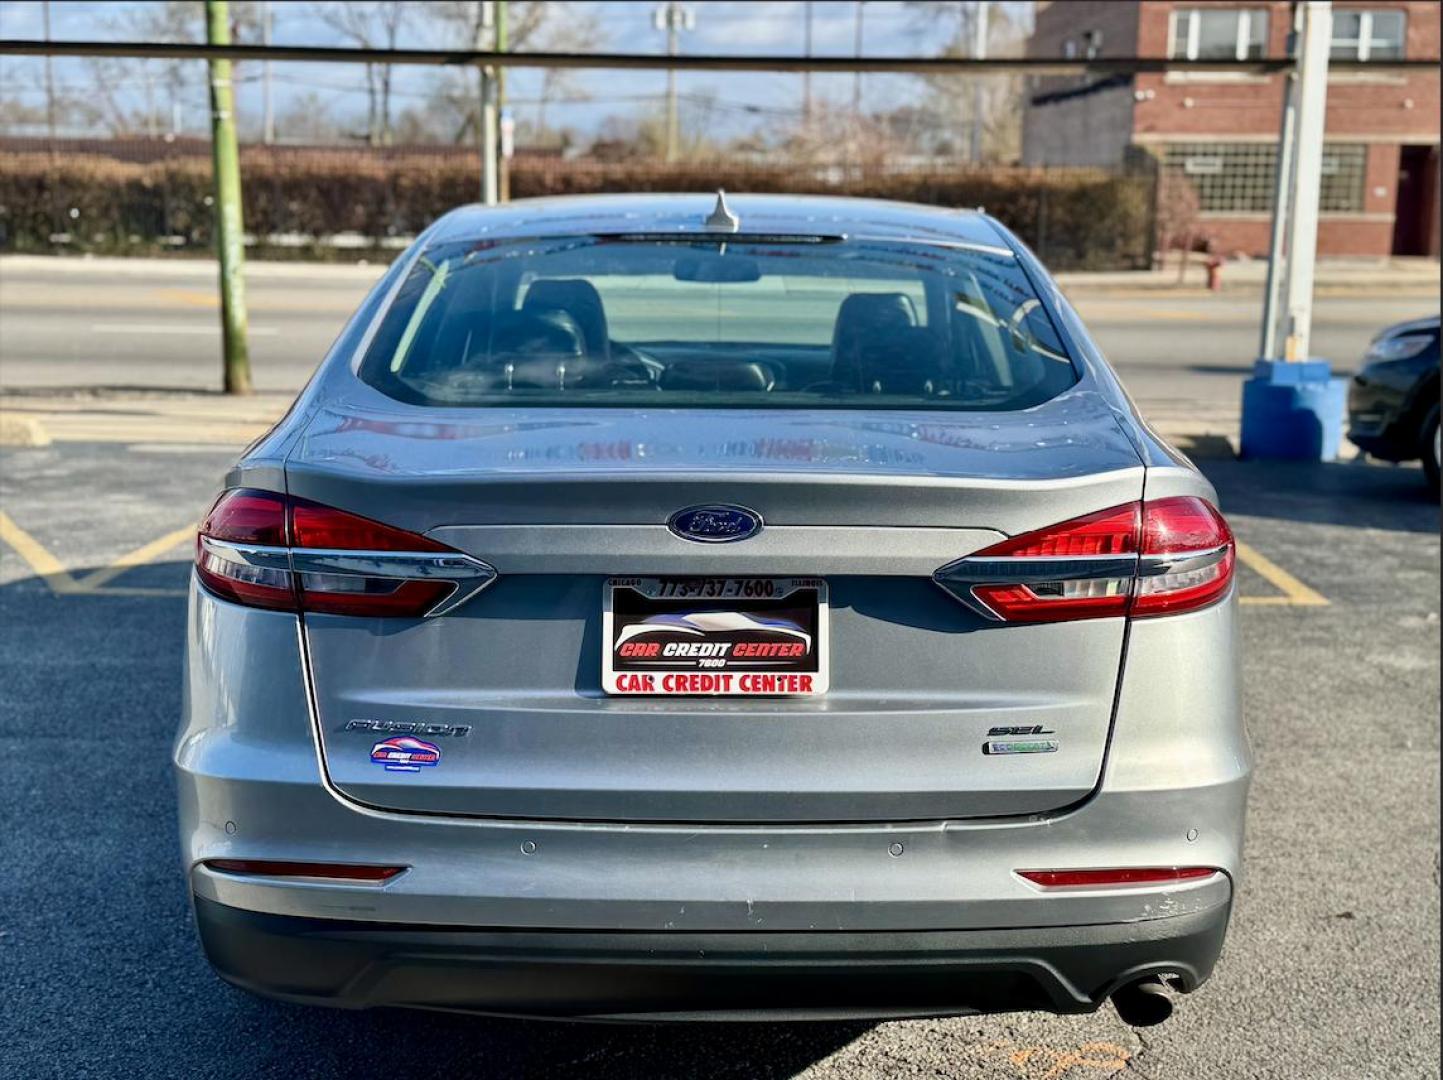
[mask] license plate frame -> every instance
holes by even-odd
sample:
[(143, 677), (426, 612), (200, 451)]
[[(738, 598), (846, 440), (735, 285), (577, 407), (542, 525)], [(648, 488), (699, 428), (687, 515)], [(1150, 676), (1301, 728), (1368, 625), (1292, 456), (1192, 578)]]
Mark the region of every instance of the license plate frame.
[[(672, 697), (678, 696), (800, 698), (818, 697), (828, 690), (830, 665), (828, 588), (825, 580), (817, 577), (661, 575), (650, 577), (612, 577), (603, 582), (602, 691), (609, 696)], [(686, 629), (670, 632), (662, 626), (617, 637), (654, 616), (665, 616)], [(703, 647), (685, 650), (687, 655), (659, 655), (672, 644)], [(803, 646), (802, 656), (778, 655)], [(622, 646), (631, 646), (634, 655), (620, 656)], [(774, 626), (751, 624), (767, 618)]]

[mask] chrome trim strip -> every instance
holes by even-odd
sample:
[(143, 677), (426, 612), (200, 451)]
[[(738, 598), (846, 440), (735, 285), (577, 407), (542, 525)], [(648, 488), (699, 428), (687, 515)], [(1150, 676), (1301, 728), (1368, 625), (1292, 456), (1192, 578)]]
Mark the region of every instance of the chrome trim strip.
[(934, 582), (956, 600), (989, 621), (1004, 622), (1003, 618), (975, 594), (974, 587), (980, 585), (1014, 584), (1111, 579), (1124, 579), (1131, 583), (1138, 571), (1139, 560), (1135, 554), (1093, 556), (977, 556), (960, 559), (937, 570), (933, 576)]
[(498, 575), (493, 568), (476, 558), (459, 552), (417, 552), (361, 551), (326, 549), (291, 549), (292, 565), (297, 573), (318, 573), (414, 580), (447, 581), (454, 589), (424, 614), (426, 618), (442, 615), (454, 610), (471, 599), (495, 580)]
[(1229, 543), (1210, 549), (1175, 553), (1164, 555), (1143, 555), (1139, 561), (1138, 570), (1138, 577), (1149, 577), (1178, 572), (1184, 572), (1207, 568), (1221, 562), (1233, 545)]
[(220, 541), (207, 536), (200, 536), (201, 548), (207, 553), (227, 562), (267, 569), (289, 572), (291, 568), (290, 553), (287, 548), (270, 546), (242, 544)]
[(934, 574), (934, 580), (960, 584), (1020, 584), (1064, 580), (1072, 581), (1135, 576), (1138, 565), (1138, 556), (1129, 554), (1096, 556), (977, 556), (960, 559), (937, 570)]
[(497, 570), (480, 560), (460, 552), (419, 552), (363, 551), (332, 549), (292, 549), (255, 545), (235, 544), (202, 536), (202, 549), (224, 561), (302, 574), (328, 574), (408, 580), (444, 581), (453, 584), (453, 589), (424, 614), (428, 618), (452, 612), (496, 580)]

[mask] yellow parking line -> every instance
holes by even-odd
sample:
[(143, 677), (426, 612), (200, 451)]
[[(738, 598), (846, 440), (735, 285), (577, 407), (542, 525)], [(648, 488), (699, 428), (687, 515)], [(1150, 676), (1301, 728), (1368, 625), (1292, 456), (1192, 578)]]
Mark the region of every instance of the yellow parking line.
[(189, 524), (121, 556), (106, 567), (80, 578), (78, 582), (81, 591), (92, 591), (130, 568), (148, 563), (158, 556), (195, 536), (196, 528), (194, 524)]
[(55, 595), (152, 596), (185, 596), (184, 590), (124, 586), (101, 587), (127, 569), (145, 564), (194, 535), (195, 525), (176, 530), (121, 556), (106, 566), (77, 580), (42, 544), (20, 527), (4, 512), (0, 510), (0, 536), (47, 585)]
[(1281, 592), (1283, 596), (1257, 597), (1243, 597), (1241, 603), (1263, 605), (1319, 607), (1330, 605), (1327, 599), (1248, 545), (1239, 541), (1235, 544), (1239, 560), (1257, 573)]
[(81, 596), (97, 596), (110, 597), (125, 596), (148, 597), (184, 597), (188, 595), (185, 589), (169, 589), (154, 587), (108, 586), (100, 588), (81, 590), (72, 595)]
[(79, 585), (52, 554), (19, 526), (4, 512), (0, 510), (0, 539), (10, 546), (35, 573), (43, 579), (55, 594), (73, 594), (79, 591)]

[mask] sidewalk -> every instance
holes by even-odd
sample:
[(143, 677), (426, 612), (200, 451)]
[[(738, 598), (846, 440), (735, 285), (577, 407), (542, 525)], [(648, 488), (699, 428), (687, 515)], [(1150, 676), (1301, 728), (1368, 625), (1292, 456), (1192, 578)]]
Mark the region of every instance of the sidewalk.
[(205, 446), (233, 447), (238, 451), (266, 431), (282, 416), (294, 399), (294, 394), (259, 394), (234, 398), (216, 392), (93, 390), (27, 392), (0, 389), (0, 446), (47, 446), (54, 442), (100, 442), (132, 445)]
[[(1315, 294), (1321, 296), (1340, 295), (1437, 296), (1442, 282), (1439, 261), (1431, 258), (1397, 258), (1384, 260), (1364, 259), (1320, 259), (1315, 270)], [(1134, 292), (1149, 296), (1164, 292), (1177, 294), (1205, 292), (1207, 274), (1204, 255), (1194, 254), (1190, 259), (1180, 285), (1177, 256), (1171, 256), (1162, 269), (1146, 271), (1060, 272), (1054, 277), (1068, 294), (1098, 293), (1118, 296)], [(1221, 271), (1223, 291), (1261, 293), (1265, 285), (1268, 263), (1264, 258), (1225, 261)]]

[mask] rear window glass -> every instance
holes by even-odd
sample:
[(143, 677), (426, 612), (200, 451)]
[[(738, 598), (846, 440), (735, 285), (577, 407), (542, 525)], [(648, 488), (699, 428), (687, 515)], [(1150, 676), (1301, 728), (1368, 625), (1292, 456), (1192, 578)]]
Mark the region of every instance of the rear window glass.
[(1078, 375), (1031, 285), (1009, 252), (883, 240), (811, 238), (574, 236), (557, 238), (453, 243), (434, 247), (416, 261), (388, 309), (360, 366), (363, 380), (392, 397), (422, 405), (467, 406), (508, 405), (714, 407), (1020, 409), (1040, 403), (1074, 384)]

